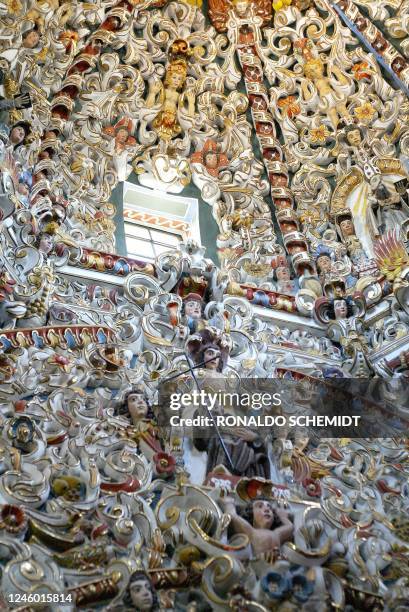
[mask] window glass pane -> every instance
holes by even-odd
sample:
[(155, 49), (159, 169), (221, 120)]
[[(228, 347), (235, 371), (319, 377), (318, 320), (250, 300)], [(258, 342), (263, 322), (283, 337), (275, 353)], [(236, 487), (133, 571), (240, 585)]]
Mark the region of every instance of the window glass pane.
[(180, 235), (162, 230), (150, 228), (139, 224), (125, 223), (125, 232), (128, 255), (135, 258), (152, 261), (159, 255), (164, 252), (175, 249), (182, 240)]
[(152, 248), (152, 244), (150, 242), (133, 238), (128, 237), (126, 243), (127, 241), (127, 249), (129, 253), (138, 254), (144, 257), (154, 257), (154, 253)]
[(166, 240), (160, 241), (158, 242), (163, 242), (170, 245), (177, 246), (180, 242), (181, 244), (181, 237), (177, 235), (173, 234), (168, 234)]
[(156, 242), (160, 242), (158, 243), (177, 245), (180, 241), (180, 237), (175, 234), (174, 234), (167, 232), (152, 229), (151, 231), (152, 239)]
[(160, 245), (156, 243), (154, 243), (154, 248), (157, 255), (167, 251), (172, 250), (172, 249), (173, 248), (168, 245)]
[(136, 224), (126, 223), (125, 226), (125, 231), (126, 235), (138, 237), (143, 238), (150, 239), (150, 233), (148, 228)]

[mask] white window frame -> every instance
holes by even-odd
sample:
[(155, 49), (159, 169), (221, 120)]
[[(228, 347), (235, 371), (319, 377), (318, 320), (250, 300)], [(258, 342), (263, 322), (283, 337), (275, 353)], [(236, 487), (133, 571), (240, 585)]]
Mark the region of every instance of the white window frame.
[[(177, 232), (168, 231), (162, 228), (153, 227), (130, 220), (124, 222), (125, 236), (125, 241), (126, 243), (128, 256), (135, 259), (153, 262), (160, 253), (156, 251), (155, 246), (162, 247), (166, 247), (166, 250), (176, 249), (178, 244), (183, 241), (183, 237), (181, 233)], [(142, 252), (140, 253), (133, 251), (129, 241), (133, 238), (143, 243), (151, 245), (148, 256)], [(132, 229), (133, 225), (136, 228), (141, 228), (147, 233), (147, 237), (135, 235), (132, 234)], [(165, 240), (168, 235), (176, 238), (177, 239), (170, 242), (170, 243)], [(152, 233), (163, 234), (164, 241), (161, 241), (159, 236), (156, 236)], [(153, 252), (153, 256), (150, 255), (151, 249)], [(162, 253), (164, 251), (160, 249)]]
[[(170, 194), (157, 190), (144, 187), (125, 181), (123, 189), (123, 202), (125, 233), (125, 238), (128, 256), (144, 260), (153, 261), (152, 256), (146, 257), (133, 254), (128, 246), (128, 238), (132, 237), (127, 231), (127, 224), (133, 224), (160, 232), (177, 235), (184, 241), (190, 238), (201, 244), (199, 217), (199, 201), (195, 198), (183, 197), (177, 194)], [(167, 228), (160, 224), (164, 221), (177, 221), (184, 229), (179, 229), (172, 227)], [(154, 240), (153, 244), (160, 244), (159, 240)], [(140, 217), (147, 218), (147, 222), (143, 221)], [(136, 216), (134, 220), (131, 215)], [(170, 249), (175, 247), (170, 245)]]

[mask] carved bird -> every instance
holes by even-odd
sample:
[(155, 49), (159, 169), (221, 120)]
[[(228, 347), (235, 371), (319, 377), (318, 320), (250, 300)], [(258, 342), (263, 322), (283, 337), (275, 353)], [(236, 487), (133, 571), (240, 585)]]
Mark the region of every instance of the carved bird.
[(384, 274), (387, 280), (394, 281), (401, 273), (405, 267), (409, 266), (409, 255), (406, 250), (405, 245), (400, 237), (399, 230), (390, 230), (376, 242), (374, 249), (375, 258), (380, 271)]

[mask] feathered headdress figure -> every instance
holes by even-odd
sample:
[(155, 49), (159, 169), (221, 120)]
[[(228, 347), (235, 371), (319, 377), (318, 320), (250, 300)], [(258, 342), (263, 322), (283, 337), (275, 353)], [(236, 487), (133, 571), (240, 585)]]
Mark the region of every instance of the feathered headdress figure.
[(375, 258), (379, 269), (384, 275), (388, 281), (393, 281), (400, 275), (404, 268), (409, 266), (409, 257), (404, 244), (400, 236), (399, 230), (392, 230), (385, 233), (376, 243), (374, 249)]

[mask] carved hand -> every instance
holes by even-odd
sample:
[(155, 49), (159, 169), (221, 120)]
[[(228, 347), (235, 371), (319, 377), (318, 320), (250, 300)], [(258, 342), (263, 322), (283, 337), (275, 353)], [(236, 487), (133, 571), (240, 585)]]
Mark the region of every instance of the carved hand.
[(152, 94), (156, 94), (160, 92), (162, 88), (162, 84), (161, 81), (154, 81), (150, 83), (150, 91)]

